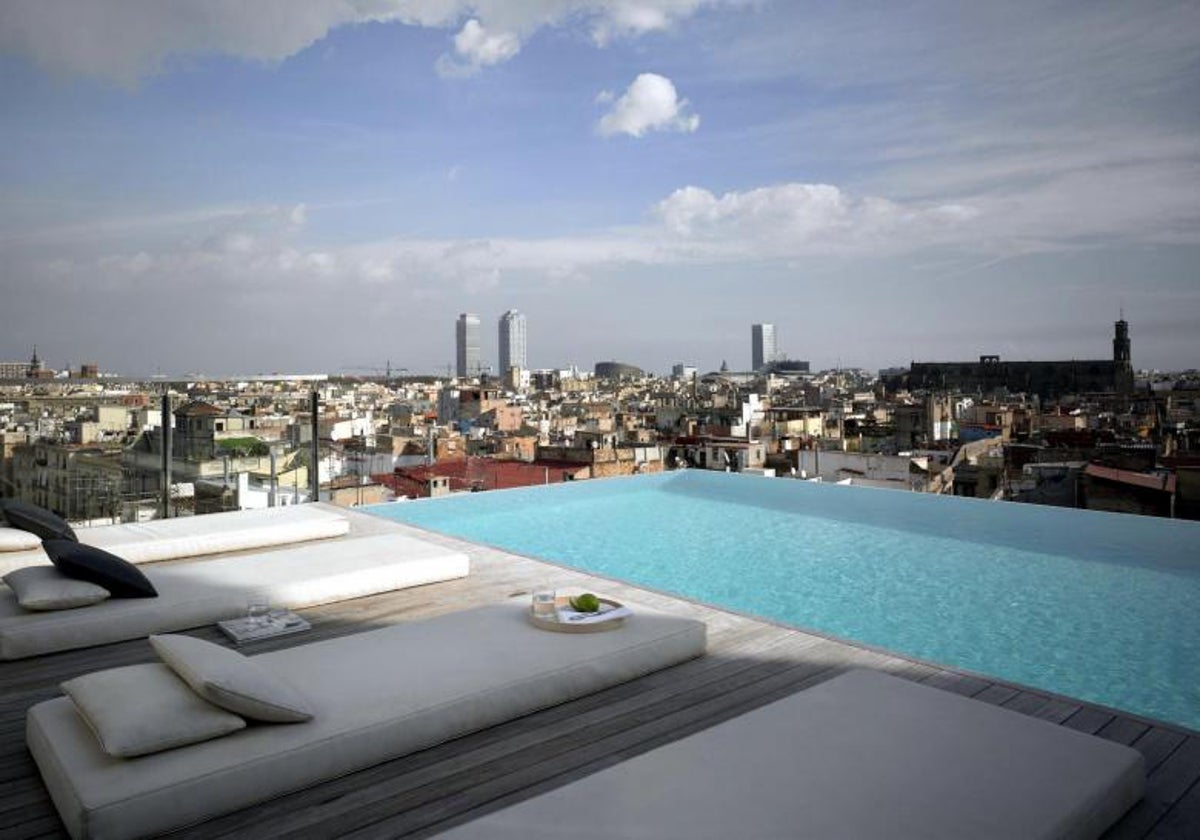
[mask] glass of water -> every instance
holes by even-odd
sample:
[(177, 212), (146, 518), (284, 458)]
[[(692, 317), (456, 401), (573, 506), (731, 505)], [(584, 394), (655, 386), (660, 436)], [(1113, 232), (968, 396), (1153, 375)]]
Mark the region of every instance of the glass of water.
[(534, 615), (543, 618), (551, 618), (556, 614), (555, 605), (556, 594), (554, 589), (544, 588), (533, 590), (532, 597), (532, 606)]
[(249, 597), (247, 604), (247, 616), (252, 626), (257, 627), (266, 627), (270, 620), (270, 603), (269, 599), (265, 594), (257, 593)]

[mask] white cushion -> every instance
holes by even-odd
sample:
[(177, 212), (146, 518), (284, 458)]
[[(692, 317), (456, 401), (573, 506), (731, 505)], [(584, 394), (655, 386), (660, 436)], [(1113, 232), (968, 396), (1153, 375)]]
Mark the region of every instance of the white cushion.
[(16, 570), (3, 576), (3, 580), (13, 591), (21, 608), (36, 611), (50, 611), (70, 609), (96, 604), (109, 598), (110, 592), (99, 585), (65, 576), (53, 566), (35, 566)]
[(27, 531), (9, 526), (0, 525), (0, 552), (23, 551), (36, 549), (40, 547), (41, 540), (37, 535)]
[(343, 536), (349, 531), (350, 523), (343, 515), (310, 505), (294, 505), (260, 510), (237, 511), (98, 527), (84, 531), (81, 539), (118, 555), (135, 564), (292, 544)]
[(203, 640), (181, 635), (152, 635), (150, 642), (158, 656), (194, 691), (209, 702), (234, 713), (253, 720), (278, 723), (307, 721), (313, 717), (308, 703), (297, 691), (258, 662), (230, 649)]
[(104, 751), (113, 757), (128, 758), (155, 753), (219, 737), (244, 728), (246, 724), (243, 719), (200, 698), (164, 664), (153, 663), (101, 671), (70, 680), (60, 685), (96, 737)]

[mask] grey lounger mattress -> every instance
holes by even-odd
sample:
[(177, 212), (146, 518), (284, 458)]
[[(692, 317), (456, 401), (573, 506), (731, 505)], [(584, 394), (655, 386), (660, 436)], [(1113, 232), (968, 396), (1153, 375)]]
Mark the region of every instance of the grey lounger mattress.
[(249, 594), (265, 593), (275, 606), (297, 609), (467, 576), (470, 567), (467, 556), (404, 534), (385, 534), (351, 539), (319, 542), (267, 552), (174, 564), (147, 566), (142, 570), (160, 594), (156, 599), (111, 599), (89, 607), (52, 612), (28, 612), (19, 607), (12, 592), (0, 587), (0, 659), (14, 659), (144, 637), (200, 626), (245, 614)]
[(67, 829), (73, 837), (131, 838), (166, 831), (229, 812), (623, 682), (703, 654), (706, 645), (704, 623), (638, 608), (620, 631), (579, 635), (544, 632), (533, 627), (526, 618), (527, 602), (511, 602), (259, 655), (254, 658), (303, 691), (315, 710), (314, 720), (303, 724), (256, 725), (226, 737), (128, 761), (107, 757), (66, 696), (35, 705), (27, 714), (27, 742)]
[[(203, 515), (81, 528), (76, 531), (80, 541), (116, 554), (129, 562), (137, 564), (285, 545), (341, 536), (350, 530), (350, 521), (338, 512), (321, 505), (294, 505), (257, 510), (235, 511)], [(29, 550), (0, 553), (0, 575), (30, 565), (46, 565), (50, 560), (38, 542)]]
[(798, 838), (995, 840), (1080, 839), (1097, 837), (1143, 795), (1145, 762), (1138, 751), (994, 706), (876, 672), (854, 671), (537, 797), (493, 813), (439, 835), (441, 840), (538, 840), (568, 836), (575, 840), (704, 840)]

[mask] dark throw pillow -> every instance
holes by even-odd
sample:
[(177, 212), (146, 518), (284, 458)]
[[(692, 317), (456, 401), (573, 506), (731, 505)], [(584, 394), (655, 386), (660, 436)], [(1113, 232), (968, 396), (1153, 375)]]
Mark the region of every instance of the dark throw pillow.
[(43, 547), (57, 569), (66, 576), (96, 584), (108, 590), (113, 598), (141, 598), (156, 597), (158, 593), (145, 575), (132, 564), (114, 555), (93, 546), (61, 539), (43, 540)]
[(65, 520), (52, 512), (41, 507), (19, 500), (6, 498), (0, 500), (0, 512), (10, 526), (36, 534), (43, 540), (50, 539), (77, 540), (75, 533)]

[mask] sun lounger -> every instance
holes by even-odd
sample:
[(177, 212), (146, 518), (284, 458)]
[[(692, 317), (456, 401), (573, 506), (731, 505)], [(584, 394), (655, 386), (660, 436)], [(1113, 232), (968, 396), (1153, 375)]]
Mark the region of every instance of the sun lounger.
[[(321, 505), (293, 505), (293, 506), (241, 511), (81, 528), (77, 532), (80, 541), (101, 548), (136, 564), (284, 545), (340, 536), (348, 532), (350, 524), (346, 517)], [(32, 549), (0, 552), (0, 575), (30, 565), (49, 564), (49, 559), (35, 541)]]
[(1005, 838), (1079, 840), (1098, 837), (1142, 796), (1145, 770), (1142, 755), (1133, 749), (978, 701), (870, 671), (855, 671), (439, 835), (439, 840), (519, 840), (637, 838), (712, 840), (731, 838)]
[(251, 657), (301, 692), (313, 710), (313, 719), (304, 723), (252, 726), (224, 737), (137, 758), (117, 759), (106, 755), (69, 698), (61, 697), (35, 705), (27, 714), (27, 743), (71, 837), (136, 838), (183, 827), (404, 755), (629, 680), (703, 654), (706, 632), (703, 623), (638, 608), (619, 631), (589, 634), (550, 633), (534, 628), (527, 619), (524, 599)]
[(383, 534), (343, 540), (324, 541), (266, 552), (181, 563), (145, 566), (142, 570), (160, 594), (156, 598), (112, 599), (83, 608), (50, 612), (26, 612), (6, 587), (0, 587), (0, 659), (13, 659), (143, 637), (190, 628), (244, 615), (250, 594), (266, 595), (274, 606), (296, 609), (467, 576), (470, 567), (467, 556), (404, 534)]

